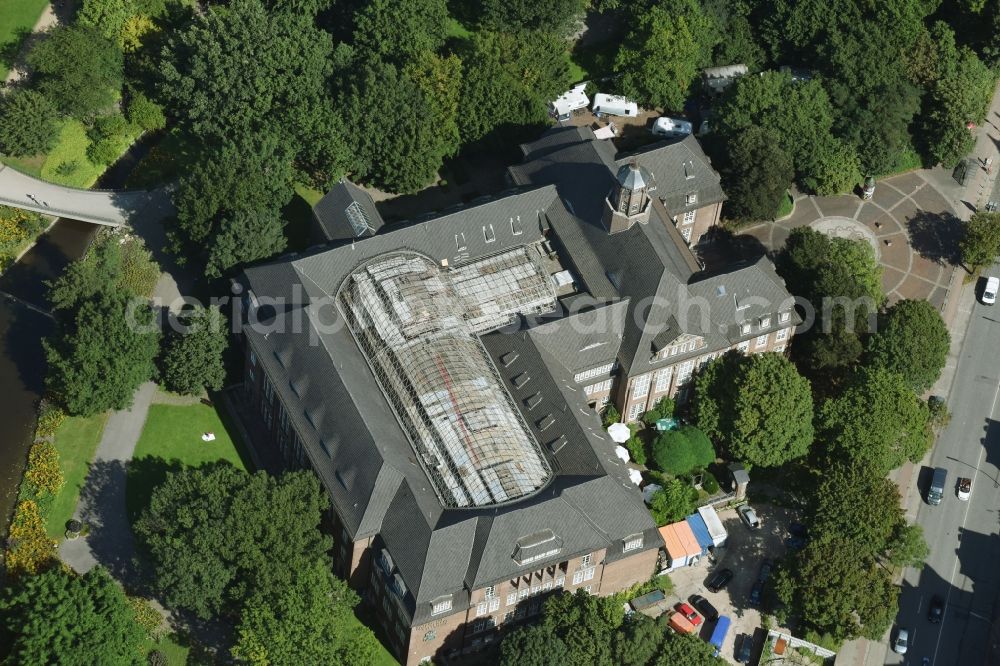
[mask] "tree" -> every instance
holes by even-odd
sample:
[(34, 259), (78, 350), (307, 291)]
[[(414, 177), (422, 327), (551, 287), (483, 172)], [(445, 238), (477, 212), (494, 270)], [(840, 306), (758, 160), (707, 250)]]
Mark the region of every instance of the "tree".
[(682, 0), (674, 3), (657, 3), (648, 8), (634, 10), (635, 28), (622, 44), (614, 63), (615, 73), (621, 76), (621, 89), (627, 95), (637, 100), (640, 104), (678, 111), (682, 109), (690, 86), (701, 68), (709, 62), (712, 48), (717, 40), (716, 25), (695, 0)]
[(463, 69), (458, 119), (462, 142), (473, 143), (486, 139), (496, 132), (515, 135), (526, 127), (544, 125), (547, 118), (547, 102), (565, 91), (571, 82), (564, 41), (548, 33), (537, 31), (522, 32), (516, 35), (478, 30), (472, 37), (466, 50), (461, 54)]
[(659, 470), (676, 475), (686, 474), (697, 468), (702, 468), (715, 461), (715, 452), (709, 439), (702, 431), (692, 426), (685, 426), (677, 430), (667, 431), (660, 435), (654, 443), (652, 449), (653, 458)]
[(160, 274), (158, 267), (153, 261), (149, 252), (138, 237), (123, 238), (113, 233), (101, 233), (83, 257), (71, 263), (61, 275), (49, 284), (49, 300), (55, 310), (70, 310), (101, 293), (121, 292), (134, 297), (147, 297), (151, 294)]
[(897, 599), (899, 588), (894, 585), (890, 572), (870, 559), (858, 556), (856, 542), (835, 538), (827, 540), (810, 542), (805, 548), (791, 557), (788, 566), (780, 568), (775, 577), (775, 589), (779, 597), (800, 620), (806, 628), (829, 634), (839, 641), (864, 636), (877, 641), (889, 627), (898, 610)]
[(362, 52), (361, 60), (375, 59), (400, 66), (417, 58), (421, 53), (436, 53), (445, 42), (449, 17), (447, 3), (443, 0), (417, 0), (406, 3), (400, 3), (389, 0), (371, 0), (355, 16), (354, 46)]
[(528, 625), (517, 628), (503, 638), (500, 647), (499, 666), (571, 666), (569, 659), (569, 651), (562, 639), (555, 635), (550, 628), (540, 625)]
[(841, 396), (827, 400), (821, 408), (818, 419), (820, 436), (827, 445), (829, 455), (845, 457), (855, 464), (869, 466), (876, 474), (885, 474), (908, 460), (918, 462), (930, 446), (929, 408), (914, 393), (902, 376), (882, 368), (865, 368)]
[(125, 409), (131, 405), (134, 392), (144, 382), (150, 379), (155, 371), (154, 360), (159, 349), (160, 332), (149, 304), (145, 300), (131, 299), (123, 292), (96, 294), (60, 322), (55, 334), (43, 343), (49, 368), (47, 388), (60, 398), (70, 414), (88, 416), (110, 409)]
[(640, 613), (636, 613), (626, 618), (620, 630), (615, 634), (613, 644), (613, 662), (620, 666), (645, 666), (652, 663), (664, 641), (665, 633), (662, 627), (653, 619)]
[(918, 393), (930, 388), (938, 378), (945, 364), (950, 346), (950, 336), (946, 326), (938, 311), (926, 300), (900, 300), (887, 310), (883, 317), (877, 333), (869, 339), (867, 353), (870, 364), (900, 374), (914, 391)]
[(121, 49), (92, 28), (80, 24), (55, 27), (28, 52), (27, 60), (39, 79), (39, 89), (62, 113), (81, 119), (86, 119), (111, 106), (116, 100), (122, 85), (124, 74), (124, 61)]
[(205, 307), (198, 306), (179, 318), (186, 330), (182, 332), (174, 332), (167, 345), (163, 361), (163, 374), (166, 385), (171, 390), (183, 394), (196, 395), (207, 389), (216, 391), (221, 389), (225, 378), (223, 356), (228, 344), (227, 320), (216, 306)]
[(657, 421), (664, 418), (673, 418), (675, 410), (675, 404), (674, 400), (665, 396), (658, 399), (651, 409), (644, 413), (641, 418), (643, 422), (650, 427), (654, 427)]
[(769, 220), (774, 218), (794, 176), (793, 164), (790, 155), (782, 148), (776, 132), (760, 127), (751, 127), (731, 139), (728, 144), (724, 167), (721, 173), (728, 199), (725, 203), (726, 215), (742, 222)]
[(54, 104), (45, 96), (37, 91), (24, 89), (15, 89), (0, 99), (0, 151), (12, 156), (29, 156), (47, 152), (53, 145), (56, 135), (56, 122), (58, 118), (58, 112)]
[(929, 548), (924, 538), (922, 527), (918, 525), (908, 525), (899, 523), (889, 541), (886, 553), (886, 558), (893, 566), (922, 568), (929, 553)]
[(562, 639), (567, 648), (567, 660), (569, 664), (611, 664), (612, 639), (624, 621), (624, 611), (621, 604), (614, 596), (608, 597), (595, 596), (581, 589), (574, 593), (564, 592), (549, 597), (545, 602), (541, 625)]
[(965, 232), (960, 244), (960, 250), (963, 263), (970, 272), (975, 273), (987, 266), (991, 265), (1000, 253), (1000, 212), (977, 211), (965, 225)]
[(210, 242), (208, 259), (206, 263), (205, 274), (210, 277), (220, 277), (235, 266), (271, 257), (285, 249), (284, 222), (278, 213), (269, 210), (259, 211), (237, 211), (221, 217), (218, 226), (218, 231)]
[(689, 666), (723, 666), (728, 662), (715, 655), (713, 645), (701, 639), (695, 634), (679, 634), (670, 632), (664, 640), (659, 656), (655, 662), (655, 666), (675, 666), (680, 663)]
[[(355, 156), (354, 173), (383, 189), (395, 192), (416, 192), (434, 179), (445, 158), (453, 154), (459, 145), (454, 106), (449, 109), (433, 103), (422, 88), (392, 65), (375, 61), (359, 68), (348, 87), (343, 91), (344, 123), (352, 130), (347, 134)], [(452, 68), (454, 75), (459, 73), (459, 62), (451, 59)], [(407, 113), (397, 113), (399, 108), (407, 108)], [(453, 89), (457, 91), (457, 80)]]
[(650, 511), (658, 526), (664, 525), (681, 520), (693, 511), (693, 503), (697, 496), (697, 492), (692, 487), (688, 486), (678, 479), (669, 479), (663, 484), (663, 488), (657, 491), (650, 500)]
[(807, 175), (803, 177), (803, 184), (809, 189), (822, 196), (834, 195), (848, 192), (861, 182), (860, 163), (858, 157), (853, 147), (841, 141), (832, 138), (825, 149), (816, 148), (816, 157), (809, 164), (806, 170)]
[(12, 663), (37, 664), (49, 663), (76, 664), (138, 665), (144, 662), (142, 645), (147, 636), (135, 620), (135, 616), (120, 586), (102, 568), (96, 567), (81, 577), (66, 568), (57, 568), (26, 578), (0, 593), (0, 620), (9, 650), (6, 659)]
[(234, 655), (255, 665), (282, 664), (328, 664), (334, 666), (373, 663), (380, 646), (371, 630), (355, 621), (352, 609), (361, 601), (344, 581), (335, 577), (327, 564), (318, 561), (295, 573), (290, 587), (278, 590), (274, 599), (260, 594), (249, 601), (241, 613)]
[(813, 438), (813, 402), (809, 383), (782, 354), (756, 354), (749, 356), (734, 353), (715, 360), (696, 381), (696, 397), (695, 410), (698, 426), (717, 441), (731, 458), (766, 467), (773, 467), (806, 455)]
[(223, 462), (171, 473), (152, 493), (150, 504), (135, 524), (135, 534), (150, 558), (156, 586), (169, 606), (191, 610), (203, 619), (223, 611), (238, 609), (258, 593), (268, 599), (280, 599), (283, 591), (294, 587), (300, 572), (319, 562), (329, 568), (328, 552), (333, 542), (318, 529), (330, 500), (311, 471), (289, 472), (276, 479), (263, 472), (251, 474)]
[(849, 541), (854, 544), (854, 552), (859, 557), (878, 559), (887, 553), (890, 541), (898, 528), (905, 525), (905, 518), (900, 503), (899, 490), (895, 483), (873, 470), (858, 464), (832, 463), (824, 467), (822, 479), (813, 497), (811, 531), (815, 540), (839, 539)]
[(127, 108), (127, 114), (129, 122), (145, 131), (153, 131), (163, 129), (166, 125), (166, 119), (161, 106), (152, 101), (140, 92), (133, 92), (130, 97)]
[(467, 0), (467, 11), (477, 17), (480, 24), (488, 29), (516, 34), (524, 30), (542, 29), (560, 36), (566, 36), (582, 17), (588, 4), (583, 0), (553, 0), (549, 2), (535, 2), (531, 0)]

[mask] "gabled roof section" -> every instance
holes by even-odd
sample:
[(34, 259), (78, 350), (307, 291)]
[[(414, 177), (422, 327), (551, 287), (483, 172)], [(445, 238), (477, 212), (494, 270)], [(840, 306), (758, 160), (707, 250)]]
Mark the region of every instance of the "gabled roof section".
[[(656, 184), (655, 195), (662, 200), (670, 215), (674, 216), (709, 204), (721, 202), (726, 199), (720, 183), (720, 176), (716, 172), (694, 136), (689, 135), (681, 141), (673, 143), (658, 142), (633, 153), (618, 156), (616, 162), (619, 167), (626, 165), (635, 160), (652, 173)], [(696, 193), (696, 200), (689, 203), (686, 196), (691, 193)]]
[(343, 177), (313, 208), (314, 215), (320, 230), (325, 238), (332, 241), (349, 240), (374, 235), (385, 224), (370, 195), (362, 189)]
[(627, 300), (620, 300), (615, 302), (584, 311), (573, 313), (556, 320), (543, 323), (530, 329), (529, 334), (534, 343), (555, 359), (572, 375), (587, 369), (612, 363), (616, 360), (621, 345), (628, 308)]

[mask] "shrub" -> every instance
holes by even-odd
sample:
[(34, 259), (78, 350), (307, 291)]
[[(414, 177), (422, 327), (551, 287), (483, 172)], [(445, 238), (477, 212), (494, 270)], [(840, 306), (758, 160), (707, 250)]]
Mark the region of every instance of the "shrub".
[(29, 451), (28, 463), (24, 479), (36, 488), (38, 492), (53, 495), (57, 494), (65, 482), (59, 462), (59, 453), (51, 442), (43, 441), (33, 444)]
[(147, 658), (149, 666), (169, 666), (169, 661), (165, 654), (157, 650), (154, 650), (149, 653)]
[(36, 574), (55, 563), (54, 552), (55, 542), (48, 538), (37, 503), (30, 500), (22, 500), (17, 505), (9, 533), (5, 562), (7, 573), (14, 578), (27, 574)]
[(129, 128), (128, 121), (119, 113), (114, 113), (100, 116), (96, 118), (91, 129), (88, 134), (92, 141), (97, 142), (103, 139), (120, 139), (126, 136), (129, 132)]
[(36, 438), (43, 438), (52, 437), (66, 419), (66, 413), (59, 405), (47, 399), (43, 399), (40, 404), (38, 418), (36, 428)]
[(663, 397), (658, 400), (651, 409), (642, 415), (642, 421), (649, 426), (654, 426), (657, 421), (662, 418), (668, 418), (673, 417), (675, 409), (675, 404), (673, 400), (667, 397)]
[(118, 286), (133, 294), (144, 296), (151, 295), (160, 276), (160, 271), (151, 254), (142, 241), (136, 237), (129, 237), (121, 246), (121, 273), (118, 280)]
[(702, 487), (709, 495), (713, 495), (720, 490), (720, 485), (716, 478), (710, 472), (706, 471), (703, 474), (702, 483)]
[(650, 512), (658, 526), (678, 521), (690, 514), (694, 507), (694, 502), (697, 498), (697, 491), (693, 488), (676, 479), (672, 479), (665, 482), (663, 488), (654, 494), (650, 502)]
[(702, 431), (693, 426), (684, 426), (679, 429), (662, 433), (653, 444), (652, 451), (653, 459), (660, 470), (676, 475), (686, 474), (696, 468), (703, 467), (715, 461), (715, 452), (710, 440)]
[(146, 632), (147, 634), (155, 640), (159, 638), (163, 632), (163, 619), (159, 612), (145, 599), (138, 597), (133, 597), (129, 596), (127, 600), (134, 613), (136, 621)]
[(644, 444), (639, 438), (634, 435), (628, 439), (624, 445), (629, 452), (633, 461), (637, 464), (646, 466), (647, 458)]
[(87, 147), (87, 156), (90, 161), (96, 165), (109, 165), (116, 161), (121, 154), (120, 143), (120, 139), (116, 138), (103, 138)]
[(57, 134), (56, 122), (58, 118), (58, 112), (54, 104), (46, 97), (40, 93), (32, 90), (16, 90), (7, 94), (0, 103), (0, 151), (12, 155), (20, 156), (44, 153), (51, 149)]
[(606, 428), (615, 423), (620, 422), (621, 416), (619, 412), (613, 404), (609, 403), (602, 413), (602, 422), (605, 428)]
[(162, 129), (166, 126), (166, 119), (161, 106), (150, 100), (143, 93), (135, 92), (132, 96), (127, 108), (128, 120), (134, 125), (145, 131), (152, 131)]

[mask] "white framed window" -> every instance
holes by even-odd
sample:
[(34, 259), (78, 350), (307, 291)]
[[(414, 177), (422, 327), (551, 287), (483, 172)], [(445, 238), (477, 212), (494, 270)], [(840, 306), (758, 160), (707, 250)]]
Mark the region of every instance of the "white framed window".
[(560, 575), (555, 581), (555, 587), (560, 588), (565, 586), (565, 576)]
[(775, 341), (783, 341), (787, 339), (788, 335), (788, 329), (781, 329), (776, 332), (775, 337)]
[(492, 224), (487, 225), (483, 226), (484, 240), (487, 243), (491, 243), (496, 240), (496, 236)]
[(678, 346), (675, 345), (670, 348), (670, 356), (675, 356), (678, 352)]
[(651, 380), (651, 375), (648, 373), (637, 378), (633, 384), (632, 398), (640, 398), (646, 396), (648, 393)]
[(579, 382), (599, 376), (609, 374), (614, 368), (614, 363), (605, 365), (578, 373), (574, 377), (574, 381)]
[(435, 615), (449, 611), (452, 609), (452, 600), (450, 599), (435, 602), (432, 606), (432, 615)]
[(748, 352), (750, 343), (746, 341), (738, 343), (737, 350), (745, 354)]
[(632, 405), (629, 409), (628, 414), (628, 421), (635, 421), (639, 416), (642, 412), (644, 405), (643, 403), (637, 403)]
[(542, 586), (542, 591), (545, 592), (551, 590), (552, 586), (552, 582), (550, 579), (549, 581), (545, 581)]
[(672, 367), (663, 369), (658, 372), (655, 387), (655, 392), (663, 392), (668, 390), (671, 382), (673, 370)]
[(791, 313), (789, 312), (782, 312), (780, 313), (779, 314), (779, 322), (781, 323), (785, 323), (789, 321), (790, 319)]
[(691, 375), (693, 371), (694, 360), (689, 360), (680, 365), (678, 372), (678, 382), (682, 382), (687, 380)]
[(698, 199), (697, 192), (692, 192), (685, 195), (685, 205), (689, 205), (697, 203)]
[(574, 573), (572, 580), (572, 585), (578, 585), (583, 582), (583, 571), (578, 571)]
[(757, 337), (755, 343), (755, 347), (758, 348), (766, 346), (769, 336), (768, 334), (764, 334)]
[(485, 615), (488, 611), (488, 603), (484, 601), (477, 604), (476, 611), (476, 615), (479, 616)]
[(765, 329), (769, 327), (772, 319), (768, 316), (761, 318), (759, 323), (760, 329)]
[(592, 594), (592, 586), (590, 585), (586, 586), (582, 589), (588, 594)]
[(591, 567), (583, 571), (584, 575), (583, 580), (586, 581), (592, 580), (595, 574), (596, 567)]
[(476, 633), (482, 632), (486, 627), (486, 623), (485, 619), (476, 619), (473, 624), (473, 632)]
[(590, 395), (610, 390), (612, 382), (612, 379), (586, 386), (584, 389), (585, 394)]
[(785, 345), (781, 345), (776, 347), (772, 350), (776, 353), (783, 353), (785, 350)]
[(518, 593), (515, 592), (508, 594), (506, 598), (506, 605), (512, 605), (516, 602), (517, 598), (517, 594)]
[(498, 610), (500, 606), (500, 598), (493, 598), (489, 600), (489, 611), (494, 612)]
[(529, 589), (527, 587), (520, 589), (517, 594), (517, 596), (518, 600), (524, 599), (528, 597), (529, 593)]
[(458, 252), (464, 251), (467, 249), (465, 237), (464, 232), (460, 232), (455, 235), (456, 248)]
[(746, 335), (750, 334), (751, 330), (751, 324), (749, 323), (743, 323), (742, 325), (741, 323), (740, 331), (741, 335)]
[(687, 227), (681, 230), (681, 234), (685, 241), (690, 241), (692, 233), (691, 227)]
[(643, 537), (641, 534), (636, 536), (631, 537), (624, 541), (623, 546), (623, 551), (627, 552), (641, 548), (643, 545)]
[(541, 591), (541, 585), (532, 585), (531, 588), (531, 595), (534, 596), (540, 593)]
[(696, 215), (696, 211), (692, 210), (686, 212), (683, 217), (683, 224), (687, 225), (692, 224), (695, 220)]
[(588, 554), (581, 557), (581, 566), (586, 567), (590, 565), (592, 561), (592, 554)]
[(484, 588), (484, 598), (488, 599), (496, 597), (496, 585), (492, 585)]

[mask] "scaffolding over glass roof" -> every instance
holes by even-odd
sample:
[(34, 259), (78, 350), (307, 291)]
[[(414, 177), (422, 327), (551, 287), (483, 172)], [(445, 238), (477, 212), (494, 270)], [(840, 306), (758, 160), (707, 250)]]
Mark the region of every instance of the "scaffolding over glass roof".
[(520, 248), (449, 271), (442, 270), (433, 262), (416, 254), (394, 253), (381, 256), (349, 275), (337, 297), (350, 327), (444, 506), (471, 507), (509, 502), (533, 493), (546, 483), (552, 472), (500, 379), (477, 334), (504, 325), (520, 312), (542, 312), (555, 307), (555, 296), (549, 278), (527, 250)]

